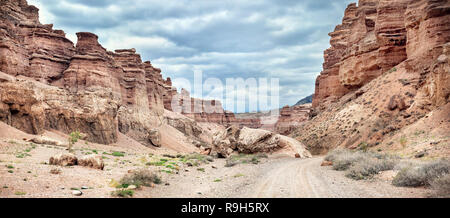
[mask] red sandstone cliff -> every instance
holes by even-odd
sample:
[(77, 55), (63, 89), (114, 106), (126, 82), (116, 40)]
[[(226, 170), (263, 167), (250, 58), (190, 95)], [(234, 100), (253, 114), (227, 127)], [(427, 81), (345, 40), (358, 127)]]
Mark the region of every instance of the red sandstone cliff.
[(144, 143), (148, 143), (148, 132), (158, 124), (154, 116), (162, 116), (164, 108), (164, 97), (173, 90), (169, 81), (163, 80), (159, 69), (153, 67), (150, 62), (142, 62), (140, 55), (135, 53), (134, 49), (118, 50), (114, 52), (108, 51), (98, 43), (98, 38), (95, 34), (82, 32), (77, 34), (78, 39), (76, 47), (61, 30), (53, 30), (51, 25), (42, 25), (39, 21), (38, 9), (27, 4), (25, 0), (16, 1), (8, 0), (2, 0), (0, 7), (0, 74), (3, 79), (0, 82), (0, 119), (8, 124), (32, 134), (39, 134), (45, 129), (56, 129), (68, 133), (75, 130), (83, 131), (88, 135), (88, 139), (94, 142), (109, 144), (116, 141), (118, 131), (127, 134)]
[(0, 38), (0, 75), (3, 79), (0, 83), (0, 120), (17, 128), (33, 134), (42, 133), (44, 129), (56, 129), (68, 133), (75, 130), (80, 130), (86, 133), (91, 141), (108, 144), (117, 141), (117, 133), (121, 132), (143, 143), (149, 143), (148, 133), (161, 124), (164, 109), (173, 110), (172, 103), (184, 104), (183, 114), (199, 122), (210, 122), (225, 125), (254, 125), (253, 120), (237, 120), (232, 112), (224, 111), (219, 101), (191, 98), (187, 92), (178, 93), (170, 79), (163, 80), (160, 69), (153, 67), (150, 61), (143, 62), (135, 49), (121, 49), (114, 52), (107, 50), (99, 44), (97, 35), (86, 32), (77, 33), (78, 40), (75, 47), (62, 30), (53, 30), (51, 25), (44, 25), (39, 22), (38, 9), (24, 1), (2, 0), (0, 8)]
[[(342, 146), (356, 148), (362, 145), (382, 149), (401, 149), (413, 153), (424, 149), (437, 152), (450, 153), (448, 137), (450, 126), (449, 56), (450, 46), (450, 2), (446, 0), (360, 0), (358, 4), (350, 4), (346, 9), (343, 23), (337, 26), (334, 32), (330, 33), (332, 46), (324, 52), (324, 68), (316, 82), (316, 91), (313, 103), (316, 116), (304, 126), (298, 129), (295, 135), (317, 153), (321, 153), (331, 148)], [(417, 137), (422, 132), (428, 136)], [(436, 141), (429, 142), (433, 136)]]

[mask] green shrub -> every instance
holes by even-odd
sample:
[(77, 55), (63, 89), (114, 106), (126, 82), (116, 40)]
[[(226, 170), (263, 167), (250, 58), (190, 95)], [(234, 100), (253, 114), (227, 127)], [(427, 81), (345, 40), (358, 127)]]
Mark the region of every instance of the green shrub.
[(22, 195), (26, 195), (26, 192), (23, 192), (17, 191), (16, 190), (15, 195), (21, 196)]
[(123, 157), (126, 155), (124, 153), (120, 152), (114, 152), (110, 155), (118, 157)]
[(71, 132), (69, 135), (68, 142), (69, 140), (69, 146), (68, 150), (71, 151), (72, 151), (72, 148), (75, 143), (78, 142), (78, 141), (81, 137), (81, 133), (77, 130), (78, 131)]
[(392, 183), (396, 186), (407, 186), (411, 187), (426, 186), (430, 185), (433, 181), (450, 173), (450, 160), (437, 160), (432, 162), (413, 165), (411, 164), (401, 169), (399, 173), (394, 178)]

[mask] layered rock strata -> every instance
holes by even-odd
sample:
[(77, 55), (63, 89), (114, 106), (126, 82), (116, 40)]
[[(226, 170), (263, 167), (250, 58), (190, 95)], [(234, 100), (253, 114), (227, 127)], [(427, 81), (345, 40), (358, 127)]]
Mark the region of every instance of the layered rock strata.
[[(383, 149), (411, 150), (409, 152), (421, 152), (417, 149), (436, 150), (436, 155), (450, 152), (448, 141), (450, 125), (449, 112), (449, 84), (450, 16), (450, 2), (445, 0), (397, 0), (393, 1), (379, 0), (364, 1), (360, 0), (358, 6), (352, 4), (346, 9), (343, 24), (337, 26), (335, 31), (331, 34), (331, 48), (325, 52), (324, 72), (318, 77), (313, 105), (315, 110), (313, 119), (293, 133), (299, 140), (308, 145), (313, 153), (323, 153), (332, 148), (339, 147), (359, 148), (376, 147)], [(328, 72), (338, 72), (331, 83)], [(431, 136), (438, 141), (429, 142)]]

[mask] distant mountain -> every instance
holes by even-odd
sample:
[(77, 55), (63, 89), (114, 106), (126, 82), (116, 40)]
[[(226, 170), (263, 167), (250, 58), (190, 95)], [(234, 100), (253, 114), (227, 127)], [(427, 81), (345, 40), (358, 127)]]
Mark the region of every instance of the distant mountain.
[(294, 106), (302, 105), (305, 104), (312, 103), (312, 101), (314, 94), (311, 95), (306, 97), (297, 102)]

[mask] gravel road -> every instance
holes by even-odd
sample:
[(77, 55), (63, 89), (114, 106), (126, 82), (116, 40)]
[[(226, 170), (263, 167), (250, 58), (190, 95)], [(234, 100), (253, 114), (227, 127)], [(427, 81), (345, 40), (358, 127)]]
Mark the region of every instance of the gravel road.
[(170, 178), (166, 178), (170, 185), (166, 186), (161, 186), (140, 192), (140, 197), (234, 197), (239, 198), (243, 197), (258, 198), (382, 198), (411, 197), (426, 197), (428, 190), (421, 188), (410, 188), (396, 187), (391, 185), (389, 180), (385, 180), (377, 178), (365, 181), (357, 181), (344, 177), (345, 173), (332, 170), (331, 167), (320, 167), (323, 157), (317, 157), (306, 159), (285, 158), (271, 158), (258, 165), (248, 164), (243, 164), (228, 168), (223, 166), (222, 160), (219, 160), (214, 163), (215, 168), (207, 168), (205, 172), (200, 172), (194, 169), (187, 172), (181, 173)]

